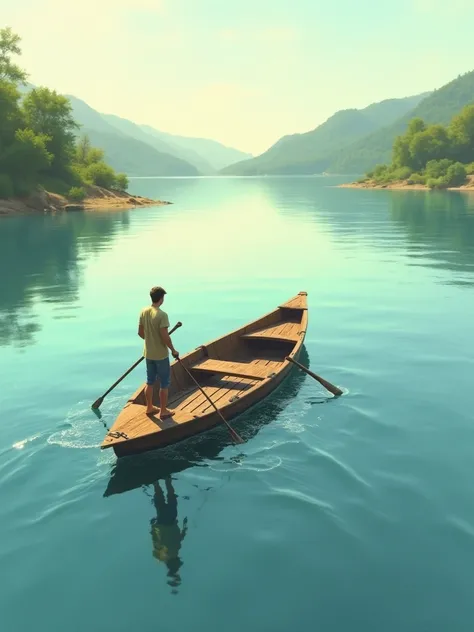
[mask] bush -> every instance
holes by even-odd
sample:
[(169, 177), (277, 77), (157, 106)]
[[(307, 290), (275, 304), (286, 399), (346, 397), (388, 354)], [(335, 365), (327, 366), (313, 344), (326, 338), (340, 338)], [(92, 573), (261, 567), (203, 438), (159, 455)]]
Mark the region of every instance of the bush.
[(377, 165), (371, 173), (371, 178), (378, 184), (383, 184), (387, 183), (391, 181), (391, 175), (389, 167), (383, 164), (381, 165)]
[(426, 183), (426, 176), (422, 174), (418, 173), (413, 173), (408, 180), (408, 184), (413, 185), (425, 185)]
[(110, 189), (114, 186), (116, 178), (114, 170), (103, 162), (98, 162), (90, 165), (85, 171), (86, 180), (93, 184), (105, 188)]
[(128, 189), (129, 183), (127, 176), (124, 174), (120, 173), (116, 175), (115, 180), (115, 184), (114, 182), (113, 188), (118, 190), (121, 191), (125, 191)]
[(447, 176), (441, 176), (443, 177), (435, 178), (431, 178), (427, 180), (427, 186), (431, 189), (436, 189), (440, 190), (448, 188), (449, 184), (448, 179), (447, 181)]
[(408, 167), (400, 167), (391, 172), (391, 176), (393, 180), (406, 180), (411, 176), (412, 170)]
[(79, 202), (84, 200), (86, 196), (86, 190), (82, 187), (72, 187), (69, 191), (67, 196), (70, 200), (75, 202)]
[(427, 163), (425, 171), (427, 178), (439, 179), (441, 177), (446, 175), (448, 170), (450, 166), (454, 164), (454, 161), (447, 159), (443, 159), (441, 160), (432, 160)]
[(370, 177), (376, 178), (381, 176), (387, 172), (388, 168), (389, 167), (385, 164), (378, 164), (370, 173)]
[(466, 169), (461, 163), (457, 162), (452, 165), (448, 168), (446, 177), (449, 187), (458, 187), (462, 185), (466, 182), (467, 178), (467, 174)]
[(467, 175), (474, 175), (474, 163), (469, 163), (471, 164), (465, 165)]
[(12, 181), (10, 177), (6, 174), (0, 174), (0, 199), (6, 199), (10, 198), (14, 196), (14, 189)]

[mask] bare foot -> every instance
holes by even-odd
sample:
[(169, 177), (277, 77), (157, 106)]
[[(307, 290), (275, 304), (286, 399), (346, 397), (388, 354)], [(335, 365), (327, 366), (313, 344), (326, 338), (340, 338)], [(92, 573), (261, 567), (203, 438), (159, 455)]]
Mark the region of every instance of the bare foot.
[(175, 411), (167, 408), (165, 410), (161, 412), (160, 417), (162, 419), (172, 416), (175, 414)]
[(158, 414), (160, 411), (160, 409), (155, 407), (153, 407), (149, 409), (147, 407), (146, 413), (147, 415)]

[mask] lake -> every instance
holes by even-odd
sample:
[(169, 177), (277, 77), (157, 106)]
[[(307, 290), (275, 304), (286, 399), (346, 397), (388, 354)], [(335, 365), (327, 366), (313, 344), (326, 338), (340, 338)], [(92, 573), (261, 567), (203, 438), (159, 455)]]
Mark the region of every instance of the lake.
[[(5, 218), (0, 221), (0, 359), (2, 423), (0, 433), (0, 627), (4, 632), (130, 630), (170, 632), (185, 630), (275, 632), (310, 629), (338, 632), (470, 632), (474, 615), (474, 421), (473, 417), (474, 195), (436, 192), (369, 191), (337, 188), (343, 177), (131, 179), (133, 193), (171, 201), (173, 205), (122, 211)], [(232, 423), (246, 442), (234, 447), (224, 427), (201, 437), (118, 464), (113, 452), (98, 447), (129, 395), (145, 380), (141, 364), (103, 402), (99, 420), (89, 406), (141, 355), (142, 341), (137, 337), (138, 314), (156, 283), (168, 290), (164, 306), (172, 324), (183, 321), (173, 340), (182, 354), (264, 314), (300, 291), (308, 291), (309, 319), (304, 358), (311, 369), (344, 390), (337, 400), (310, 378), (294, 370), (284, 386), (261, 406)]]

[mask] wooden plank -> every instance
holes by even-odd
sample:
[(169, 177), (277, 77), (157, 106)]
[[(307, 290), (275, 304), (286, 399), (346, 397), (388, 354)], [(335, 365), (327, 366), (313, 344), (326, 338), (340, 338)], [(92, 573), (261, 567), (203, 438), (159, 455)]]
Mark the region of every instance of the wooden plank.
[(280, 308), (293, 309), (302, 309), (307, 310), (307, 292), (301, 292), (295, 297), (283, 304), (279, 305)]
[(298, 323), (290, 322), (285, 322), (285, 323), (260, 329), (253, 332), (242, 335), (242, 338), (246, 339), (279, 340), (287, 342), (296, 342), (300, 339), (298, 333), (302, 324)]
[[(254, 386), (259, 382), (252, 380), (243, 379), (240, 383), (240, 388), (235, 389), (235, 391), (231, 394), (234, 396), (241, 397), (242, 393), (244, 393), (250, 388)], [(212, 411), (213, 407), (207, 400), (203, 402), (203, 406), (200, 410), (198, 414), (202, 415)], [(224, 394), (220, 399), (221, 403), (224, 398)], [(229, 391), (229, 396), (232, 391)], [(214, 403), (216, 403), (214, 400), (213, 398)]]
[[(200, 407), (204, 402), (208, 402), (206, 398), (199, 389), (196, 388), (196, 397), (182, 406), (180, 410), (194, 414), (196, 409)], [(227, 393), (230, 389), (218, 383), (218, 384), (210, 386), (202, 386), (203, 390), (213, 401), (218, 399), (218, 394), (223, 391)]]
[(210, 359), (210, 358), (192, 366), (192, 370), (205, 371), (203, 372), (217, 373), (228, 376), (243, 377), (258, 380), (263, 380), (267, 377), (265, 370), (252, 363), (232, 362)]
[[(209, 396), (218, 409), (229, 400), (232, 395), (240, 393), (242, 389), (242, 383), (245, 378), (234, 378), (234, 380), (231, 384), (231, 386), (223, 387), (216, 392), (212, 397), (209, 393)], [(194, 414), (201, 415), (209, 409), (213, 409), (213, 407), (203, 395), (199, 406), (195, 409)], [(250, 384), (256, 384), (255, 379)]]

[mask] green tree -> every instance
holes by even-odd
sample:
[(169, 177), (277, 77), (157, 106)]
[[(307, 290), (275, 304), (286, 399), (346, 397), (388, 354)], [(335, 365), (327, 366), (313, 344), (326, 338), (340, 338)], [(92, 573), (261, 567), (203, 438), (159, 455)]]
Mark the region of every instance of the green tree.
[(474, 105), (464, 107), (458, 115), (453, 118), (449, 127), (449, 132), (452, 139), (454, 157), (463, 163), (471, 163), (474, 159)]
[(15, 192), (20, 195), (27, 195), (40, 181), (40, 172), (48, 168), (51, 163), (52, 156), (47, 150), (47, 145), (49, 138), (43, 135), (37, 135), (30, 129), (18, 129), (15, 134), (15, 140), (5, 153), (5, 170), (12, 178), (14, 185)]
[(423, 169), (429, 160), (438, 160), (450, 154), (450, 141), (447, 130), (443, 125), (431, 125), (423, 131), (417, 133), (412, 137), (409, 147), (412, 164), (415, 170)]
[(409, 123), (405, 134), (400, 136), (396, 137), (392, 150), (392, 164), (394, 168), (407, 167), (415, 170), (417, 166), (417, 161), (414, 157), (410, 149), (413, 139), (426, 130), (426, 126), (424, 122), (421, 118), (414, 118)]
[(406, 136), (402, 135), (396, 138), (394, 142), (392, 153), (392, 162), (395, 167), (411, 166), (412, 162), (412, 158), (410, 152), (410, 140)]
[(86, 166), (103, 161), (104, 157), (104, 152), (102, 149), (96, 148), (91, 145), (89, 137), (87, 135), (83, 135), (80, 140), (76, 142), (75, 162), (80, 165)]
[(16, 130), (23, 125), (23, 119), (19, 104), (20, 94), (14, 84), (5, 80), (0, 80), (0, 155), (5, 148), (13, 142)]
[(68, 99), (47, 88), (36, 88), (25, 97), (23, 105), (26, 124), (37, 134), (42, 134), (49, 137), (47, 148), (53, 155), (51, 170), (52, 174), (59, 177), (67, 175), (67, 167), (71, 162), (75, 152), (75, 136), (74, 131), (79, 127), (72, 115), (72, 107)]
[(407, 130), (406, 135), (409, 140), (416, 134), (425, 131), (426, 125), (422, 118), (417, 117), (410, 120)]
[(7, 27), (0, 29), (0, 81), (6, 80), (15, 83), (26, 83), (27, 73), (20, 68), (19, 66), (12, 62), (11, 57), (14, 55), (21, 55), (20, 45), (21, 39), (17, 34), (13, 33), (11, 27)]
[(129, 185), (129, 181), (126, 175), (122, 173), (120, 173), (116, 175), (116, 181), (114, 187), (115, 188), (121, 191), (125, 191), (127, 190)]
[(92, 147), (88, 135), (84, 134), (76, 143), (75, 160), (78, 164), (84, 165), (88, 164), (88, 156), (90, 151)]

